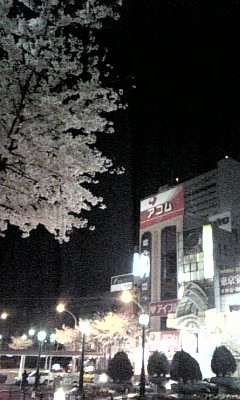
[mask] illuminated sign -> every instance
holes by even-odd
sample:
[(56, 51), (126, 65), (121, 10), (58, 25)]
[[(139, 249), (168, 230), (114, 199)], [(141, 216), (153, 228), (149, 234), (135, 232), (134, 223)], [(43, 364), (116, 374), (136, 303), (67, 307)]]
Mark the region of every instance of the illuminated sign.
[(148, 351), (151, 352), (157, 351), (161, 351), (165, 353), (168, 352), (173, 352), (180, 351), (181, 349), (181, 340), (179, 331), (163, 331), (159, 332), (150, 332), (148, 340), (146, 346), (148, 347)]
[(170, 219), (179, 215), (183, 215), (184, 211), (183, 202), (183, 186), (174, 188), (173, 188), (162, 193), (156, 194), (156, 195), (141, 201), (140, 210), (140, 228), (142, 229), (153, 225), (160, 222)]
[(156, 316), (160, 317), (164, 317), (168, 315), (170, 313), (175, 313), (177, 308), (178, 300), (174, 299), (175, 300), (168, 300), (155, 302), (151, 302), (150, 305), (150, 317)]
[(161, 332), (160, 333), (160, 339), (161, 343), (162, 351), (167, 352), (173, 352), (180, 351), (181, 349), (181, 340), (179, 331), (163, 331)]
[(121, 291), (125, 290), (129, 290), (133, 289), (133, 274), (125, 274), (123, 275), (115, 276), (111, 277), (111, 292)]
[(144, 250), (143, 253), (141, 253), (139, 260), (139, 275), (141, 278), (150, 276), (150, 252), (146, 250)]
[(239, 267), (237, 268), (233, 268), (222, 270), (220, 270), (220, 286), (221, 294), (227, 294), (240, 292), (240, 269)]

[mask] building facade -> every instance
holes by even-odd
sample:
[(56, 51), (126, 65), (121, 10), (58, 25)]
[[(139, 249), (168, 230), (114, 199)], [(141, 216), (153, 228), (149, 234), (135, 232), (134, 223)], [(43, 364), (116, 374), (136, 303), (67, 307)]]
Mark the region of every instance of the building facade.
[(211, 357), (216, 345), (225, 342), (229, 331), (234, 332), (231, 322), (234, 317), (236, 333), (240, 326), (240, 170), (240, 163), (233, 159), (225, 158), (217, 163), (216, 169), (173, 187), (161, 187), (158, 193), (141, 201), (140, 209), (139, 264), (138, 277), (135, 277), (135, 285), (138, 289), (138, 301), (150, 316), (149, 351), (160, 350), (170, 354), (179, 349), (183, 349), (200, 357)]

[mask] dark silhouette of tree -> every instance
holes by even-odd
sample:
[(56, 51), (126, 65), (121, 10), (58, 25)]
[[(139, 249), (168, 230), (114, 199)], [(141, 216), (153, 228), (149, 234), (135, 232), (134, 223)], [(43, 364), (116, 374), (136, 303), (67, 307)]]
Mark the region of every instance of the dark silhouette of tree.
[(199, 364), (198, 363), (190, 354), (182, 350), (181, 351), (177, 351), (174, 355), (173, 359), (170, 366), (170, 375), (171, 379), (176, 381), (180, 381), (184, 383), (187, 383), (187, 381), (193, 381), (200, 380), (202, 379), (202, 375)]
[(155, 351), (149, 358), (148, 360), (147, 369), (149, 376), (166, 376), (170, 371), (170, 363), (168, 359), (164, 353), (162, 352)]
[(132, 377), (134, 372), (130, 361), (126, 353), (122, 351), (118, 352), (117, 352), (111, 360), (108, 367), (107, 374), (113, 379), (114, 383), (123, 383), (131, 380)]
[(225, 376), (229, 374), (231, 374), (235, 372), (237, 368), (237, 364), (235, 359), (231, 352), (226, 346), (222, 345), (217, 347), (216, 347), (213, 354), (211, 362), (211, 366), (212, 372), (218, 376)]

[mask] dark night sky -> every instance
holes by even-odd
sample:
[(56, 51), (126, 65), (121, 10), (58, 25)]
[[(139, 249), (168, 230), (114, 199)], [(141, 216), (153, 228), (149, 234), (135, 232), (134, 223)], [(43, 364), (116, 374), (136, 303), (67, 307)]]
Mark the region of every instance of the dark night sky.
[[(28, 239), (21, 239), (18, 233), (9, 232), (8, 238), (0, 241), (1, 268), (9, 278), (25, 279), (23, 271), (36, 271), (46, 267), (55, 271), (48, 276), (58, 284), (62, 271), (65, 283), (75, 281), (76, 286), (70, 288), (76, 297), (110, 291), (110, 276), (130, 272), (133, 250), (138, 241), (139, 205), (141, 199), (157, 192), (159, 185), (174, 184), (177, 175), (182, 182), (216, 167), (216, 163), (226, 155), (240, 161), (239, 147), (240, 105), (240, 64), (239, 60), (240, 34), (240, 2), (217, 0), (205, 2), (198, 0), (154, 0), (143, 2), (136, 0), (127, 0), (123, 10), (122, 19), (111, 34), (110, 53), (122, 86), (128, 89), (128, 110), (116, 117), (116, 134), (107, 139), (103, 147), (116, 164), (126, 166), (126, 173), (118, 177), (105, 177), (98, 189), (102, 191), (108, 207), (105, 211), (97, 210), (90, 216), (97, 229), (93, 232), (83, 230), (74, 232), (71, 241), (60, 248), (43, 229), (39, 229)], [(21, 299), (21, 294), (9, 280), (0, 284), (1, 294), (7, 303), (14, 296)], [(29, 279), (29, 298), (40, 295), (34, 284), (34, 279)], [(132, 84), (136, 85), (136, 89), (131, 89)]]

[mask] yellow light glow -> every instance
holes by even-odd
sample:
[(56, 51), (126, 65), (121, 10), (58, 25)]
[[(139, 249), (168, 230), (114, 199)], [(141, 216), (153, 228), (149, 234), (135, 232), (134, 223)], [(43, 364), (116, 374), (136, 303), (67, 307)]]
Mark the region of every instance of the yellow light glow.
[(121, 301), (125, 303), (129, 303), (129, 302), (133, 301), (133, 299), (131, 293), (127, 291), (123, 291), (121, 295)]
[(65, 305), (61, 303), (56, 307), (56, 310), (60, 313), (61, 313), (65, 311)]
[(1, 319), (5, 319), (3, 320), (7, 319), (8, 315), (6, 312), (3, 312), (1, 315)]

